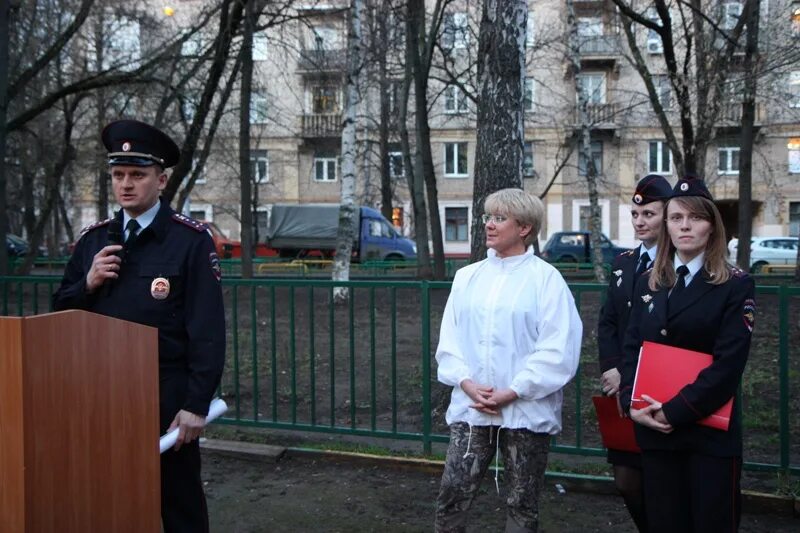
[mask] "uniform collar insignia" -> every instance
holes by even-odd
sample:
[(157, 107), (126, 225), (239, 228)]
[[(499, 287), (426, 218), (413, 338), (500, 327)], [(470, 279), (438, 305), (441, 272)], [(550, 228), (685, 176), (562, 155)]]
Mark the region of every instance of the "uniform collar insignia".
[(644, 303), (649, 303), (653, 298), (653, 296), (649, 294), (646, 294), (642, 296), (642, 299)]

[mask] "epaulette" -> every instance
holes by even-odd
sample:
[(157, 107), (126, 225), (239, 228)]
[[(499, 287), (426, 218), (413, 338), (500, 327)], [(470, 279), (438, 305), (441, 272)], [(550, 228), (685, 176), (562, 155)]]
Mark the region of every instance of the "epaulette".
[(114, 218), (107, 218), (109, 219), (102, 220), (94, 223), (83, 228), (80, 232), (80, 236), (82, 236), (90, 231), (95, 229), (109, 224)]
[(634, 249), (631, 250), (628, 250), (619, 254), (618, 257), (625, 256), (633, 256), (636, 250)]
[(206, 224), (202, 222), (195, 220), (180, 213), (175, 213), (172, 215), (172, 219), (177, 222), (189, 227), (199, 232), (204, 232), (208, 230), (208, 228)]

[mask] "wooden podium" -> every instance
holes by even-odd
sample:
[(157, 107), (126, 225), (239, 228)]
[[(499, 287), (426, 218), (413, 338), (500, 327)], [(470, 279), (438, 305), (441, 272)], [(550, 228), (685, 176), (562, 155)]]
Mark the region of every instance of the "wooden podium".
[(67, 311), (24, 318), (0, 316), (0, 529), (3, 533), (76, 532), (160, 532), (160, 482), (158, 377), (158, 342), (156, 329), (83, 311)]

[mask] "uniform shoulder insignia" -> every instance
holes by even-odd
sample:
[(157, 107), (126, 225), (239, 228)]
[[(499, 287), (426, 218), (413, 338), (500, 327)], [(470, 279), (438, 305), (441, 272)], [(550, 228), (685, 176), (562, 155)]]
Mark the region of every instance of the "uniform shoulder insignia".
[(175, 213), (172, 215), (172, 219), (177, 222), (189, 227), (199, 232), (205, 232), (208, 228), (206, 224), (202, 222), (195, 220), (180, 213)]
[(627, 251), (620, 253), (619, 256), (631, 256), (634, 254), (635, 250), (627, 250)]
[(83, 228), (80, 232), (81, 236), (97, 228), (105, 226), (109, 224), (114, 218), (107, 218), (109, 219), (102, 220), (94, 223)]

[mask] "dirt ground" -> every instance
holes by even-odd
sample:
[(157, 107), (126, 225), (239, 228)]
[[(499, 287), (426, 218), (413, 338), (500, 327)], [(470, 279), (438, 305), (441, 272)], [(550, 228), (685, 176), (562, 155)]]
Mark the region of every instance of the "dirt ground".
[[(427, 472), (409, 468), (386, 467), (335, 459), (306, 457), (289, 454), (276, 463), (262, 463), (204, 453), (204, 477), (210, 515), (211, 531), (236, 533), (255, 532), (366, 532), (370, 531), (413, 532), (432, 531), (433, 510), (440, 477), (439, 472)], [(563, 494), (558, 491), (555, 481), (548, 479), (540, 505), (541, 531), (547, 533), (594, 532), (628, 533), (635, 530), (619, 497), (566, 490)], [(501, 497), (497, 495), (492, 477), (487, 477), (471, 510), (469, 531), (502, 531), (505, 519), (502, 476), (500, 480)], [(786, 516), (743, 514), (741, 532), (774, 533), (800, 530), (800, 520)]]

